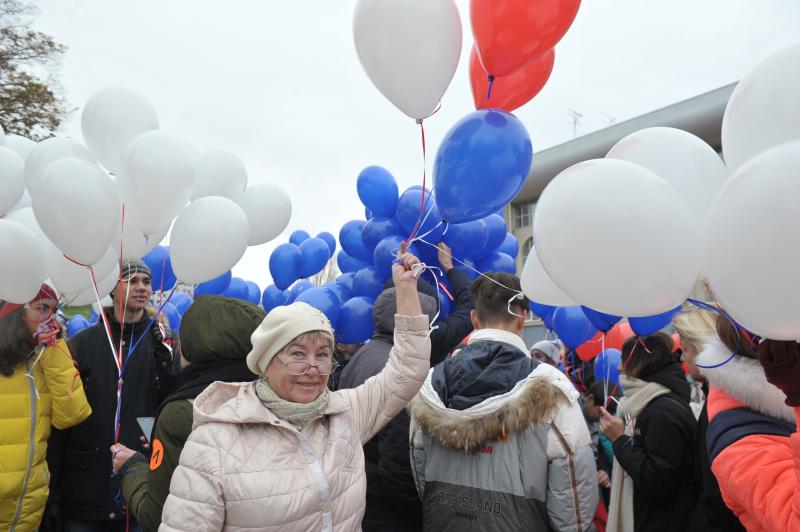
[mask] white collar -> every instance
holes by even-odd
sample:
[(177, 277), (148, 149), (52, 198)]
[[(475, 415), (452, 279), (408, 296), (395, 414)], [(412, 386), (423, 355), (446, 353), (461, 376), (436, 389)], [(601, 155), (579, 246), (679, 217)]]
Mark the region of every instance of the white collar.
[(486, 328), (474, 331), (467, 345), (482, 341), (496, 341), (508, 344), (522, 351), (526, 356), (530, 357), (530, 354), (526, 345), (522, 338), (518, 335), (505, 330), (489, 328)]

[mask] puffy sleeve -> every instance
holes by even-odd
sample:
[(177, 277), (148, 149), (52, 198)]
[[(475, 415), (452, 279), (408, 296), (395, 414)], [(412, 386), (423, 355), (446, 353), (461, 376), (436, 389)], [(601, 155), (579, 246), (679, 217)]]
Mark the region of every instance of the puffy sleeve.
[[(800, 530), (800, 434), (796, 431), (789, 437), (766, 435), (749, 435), (730, 445), (719, 454), (712, 464), (712, 471), (717, 479), (725, 502), (747, 527), (768, 531), (791, 530)], [(800, 427), (800, 408), (795, 408), (795, 414)]]
[(180, 531), (192, 532), (203, 531), (222, 530), (225, 520), (225, 508), (219, 447), (214, 437), (214, 424), (206, 424), (199, 427), (191, 433), (180, 456), (179, 464), (172, 477), (170, 485), (170, 493), (164, 505), (159, 532)]
[(89, 417), (92, 411), (87, 401), (79, 373), (65, 340), (59, 339), (54, 346), (47, 347), (41, 358), (40, 362), (51, 397), (52, 404), (51, 417), (52, 424), (58, 429), (64, 429), (72, 427), (82, 422)]
[(335, 392), (346, 396), (355, 415), (357, 428), (362, 444), (368, 441), (396, 415), (401, 411), (420, 389), (429, 369), (430, 351), (430, 341), (428, 335), (428, 317), (424, 315), (414, 316), (405, 316), (397, 314), (395, 318), (394, 343), (388, 362), (382, 371), (369, 379), (357, 388)]

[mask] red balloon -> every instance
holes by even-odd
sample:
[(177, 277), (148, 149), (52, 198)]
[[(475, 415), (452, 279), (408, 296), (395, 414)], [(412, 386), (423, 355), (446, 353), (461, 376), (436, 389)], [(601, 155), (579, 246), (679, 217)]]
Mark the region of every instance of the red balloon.
[(508, 75), (496, 77), (492, 83), (491, 98), (489, 98), (489, 77), (480, 62), (476, 49), (473, 46), (470, 58), (470, 75), (473, 97), (476, 109), (484, 109), (488, 108), (501, 109), (510, 112), (520, 107), (529, 101), (539, 93), (547, 82), (552, 71), (554, 62), (554, 50), (550, 49), (538, 57)]
[(594, 337), (579, 346), (576, 351), (580, 359), (584, 361), (590, 361), (602, 351), (603, 341), (603, 334), (599, 330)]
[(564, 35), (576, 16), (581, 0), (470, 0), (470, 16), (477, 50), (481, 63), (486, 71), (495, 76), (505, 76), (552, 48)]
[(620, 322), (611, 329), (606, 336), (605, 347), (621, 350), (625, 340), (635, 335), (628, 322)]

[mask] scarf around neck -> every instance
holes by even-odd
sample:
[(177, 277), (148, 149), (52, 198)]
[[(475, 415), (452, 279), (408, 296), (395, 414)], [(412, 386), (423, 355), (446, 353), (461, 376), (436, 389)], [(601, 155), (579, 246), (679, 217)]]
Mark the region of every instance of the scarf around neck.
[[(634, 486), (632, 478), (628, 475), (615, 457), (613, 465), (610, 504), (607, 528), (608, 532), (634, 532), (634, 514), (633, 510)], [(617, 411), (617, 416), (625, 420), (625, 435), (633, 437), (636, 419), (648, 404), (657, 397), (670, 393), (670, 389), (660, 384), (629, 377), (620, 373), (620, 381), (625, 395), (620, 401)], [(628, 444), (633, 445), (633, 439)]]
[(291, 424), (300, 431), (309, 423), (315, 419), (322, 417), (323, 413), (327, 406), (329, 397), (328, 389), (324, 388), (322, 393), (311, 403), (297, 403), (286, 400), (277, 395), (264, 378), (262, 378), (257, 381), (255, 389), (256, 393), (264, 407), (274, 414), (278, 418)]

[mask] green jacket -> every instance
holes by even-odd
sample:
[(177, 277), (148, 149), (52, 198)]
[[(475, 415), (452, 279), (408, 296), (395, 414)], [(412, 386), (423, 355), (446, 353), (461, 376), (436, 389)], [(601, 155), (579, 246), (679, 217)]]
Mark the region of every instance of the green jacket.
[(160, 524), (163, 506), (168, 496), (172, 474), (178, 465), (181, 452), (192, 428), (192, 403), (189, 399), (170, 402), (162, 409), (153, 432), (152, 454), (149, 465), (143, 455), (138, 454), (126, 462), (122, 469), (121, 489), (124, 498), (131, 512), (145, 531), (157, 531)]

